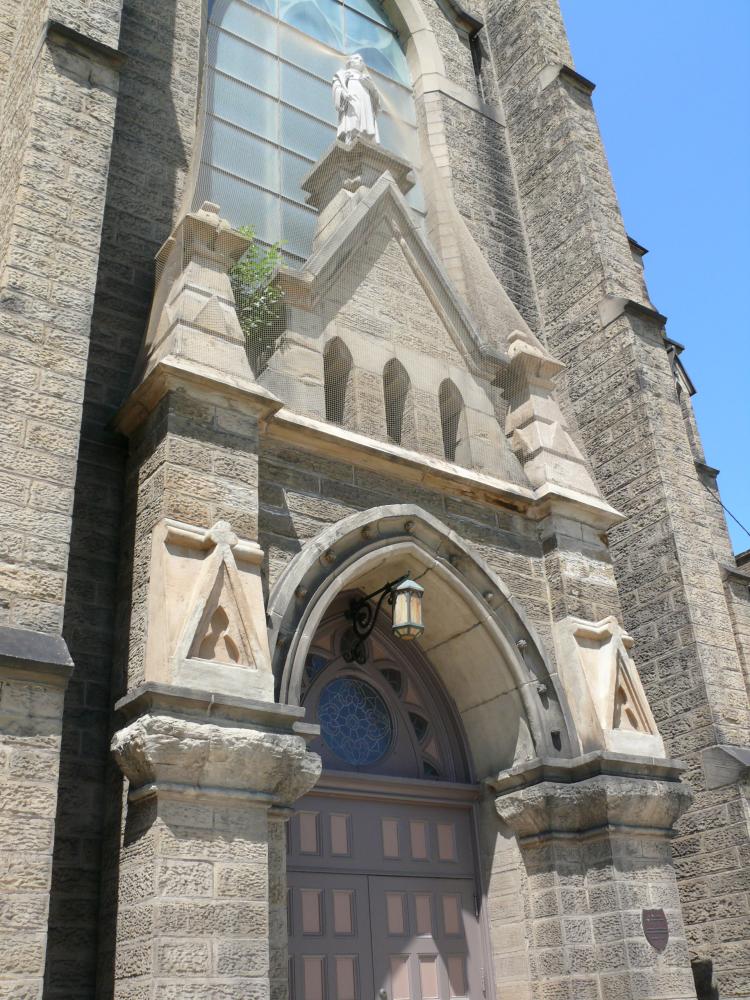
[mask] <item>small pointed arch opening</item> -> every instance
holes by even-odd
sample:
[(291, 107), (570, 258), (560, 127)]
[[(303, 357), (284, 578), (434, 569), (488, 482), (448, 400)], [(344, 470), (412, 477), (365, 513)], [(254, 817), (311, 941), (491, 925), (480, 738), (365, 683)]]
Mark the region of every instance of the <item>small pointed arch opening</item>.
[(438, 392), (444, 456), (449, 461), (468, 466), (471, 462), (465, 406), (463, 399), (456, 385), (449, 379), (445, 379), (441, 384)]
[(411, 381), (404, 367), (398, 359), (392, 358), (385, 365), (383, 371), (383, 393), (387, 434), (390, 440), (397, 444), (402, 444), (410, 447), (415, 445), (415, 426), (413, 396)]
[(344, 426), (352, 427), (352, 373), (353, 361), (351, 353), (341, 339), (335, 337), (326, 345), (323, 361), (325, 405), (326, 420)]

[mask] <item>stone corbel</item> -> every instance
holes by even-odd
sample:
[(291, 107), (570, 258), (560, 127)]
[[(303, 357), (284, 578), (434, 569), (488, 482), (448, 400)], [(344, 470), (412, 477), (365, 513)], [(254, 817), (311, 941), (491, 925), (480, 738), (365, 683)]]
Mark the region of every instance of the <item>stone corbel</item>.
[(210, 529), (200, 529), (166, 518), (153, 531), (148, 609), (145, 680), (202, 689), (235, 696), (273, 701), (273, 676), (271, 670), (260, 569), (264, 553), (256, 543), (240, 540), (226, 522), (219, 521)]
[(583, 753), (597, 749), (652, 757), (664, 757), (664, 745), (656, 725), (634, 662), (630, 654), (633, 641), (614, 616), (595, 623), (573, 617), (566, 618), (555, 624), (555, 639), (558, 656), (559, 675), (572, 710)]
[(521, 463), (529, 480), (534, 487), (553, 486), (560, 487), (599, 498), (600, 494), (586, 466), (584, 457), (571, 438), (555, 395), (555, 377), (565, 366), (545, 351), (543, 347), (524, 332), (514, 331), (509, 338), (509, 356), (511, 361), (507, 377), (507, 395), (509, 403), (505, 430), (515, 454)]

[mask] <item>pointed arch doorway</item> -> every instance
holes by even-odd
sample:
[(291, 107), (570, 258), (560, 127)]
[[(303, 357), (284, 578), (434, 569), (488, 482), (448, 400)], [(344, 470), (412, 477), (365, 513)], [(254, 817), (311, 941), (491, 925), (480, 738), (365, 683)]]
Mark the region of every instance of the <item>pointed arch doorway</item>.
[(290, 996), (295, 1000), (446, 1000), (453, 998), (480, 1000), (489, 995), (485, 973), (486, 932), (481, 919), (475, 811), (478, 797), (456, 712), (429, 664), (416, 645), (397, 640), (386, 629), (376, 629), (368, 640), (365, 663), (347, 662), (350, 630), (344, 614), (351, 594), (341, 596), (327, 611), (308, 650), (302, 681), (301, 702), (307, 709), (307, 721), (319, 723), (322, 735), (310, 747), (322, 755), (324, 772), (316, 788), (299, 802), (288, 826), (288, 903)]

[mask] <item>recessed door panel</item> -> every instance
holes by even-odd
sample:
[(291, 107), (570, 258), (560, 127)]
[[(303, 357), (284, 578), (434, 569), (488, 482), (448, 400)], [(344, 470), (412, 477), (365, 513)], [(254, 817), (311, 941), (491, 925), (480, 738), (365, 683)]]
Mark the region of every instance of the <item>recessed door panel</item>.
[(390, 1000), (453, 1000), (457, 998), (482, 999), (482, 952), (479, 922), (475, 914), (474, 883), (472, 879), (380, 877), (369, 877), (369, 888), (375, 997), (381, 989)]
[(369, 911), (369, 889), (367, 877), (357, 875), (290, 871), (288, 875), (288, 900), (290, 983), (292, 1000), (370, 1000), (373, 996), (371, 925)]

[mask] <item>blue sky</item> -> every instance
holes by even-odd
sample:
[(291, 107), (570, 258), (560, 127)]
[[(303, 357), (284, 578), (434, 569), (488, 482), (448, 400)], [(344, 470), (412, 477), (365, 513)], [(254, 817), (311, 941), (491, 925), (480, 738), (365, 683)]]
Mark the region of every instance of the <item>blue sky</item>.
[[(750, 104), (750, 0), (560, 0), (577, 70), (597, 84), (593, 98), (628, 234), (650, 250), (645, 259), (647, 281), (654, 306), (669, 317), (668, 335), (686, 346), (681, 358), (699, 393), (693, 398), (708, 464), (718, 467), (723, 502), (750, 531)], [(750, 537), (728, 518), (735, 551), (750, 548)]]

